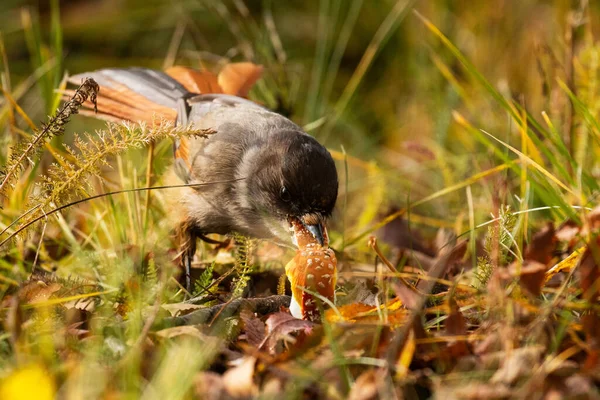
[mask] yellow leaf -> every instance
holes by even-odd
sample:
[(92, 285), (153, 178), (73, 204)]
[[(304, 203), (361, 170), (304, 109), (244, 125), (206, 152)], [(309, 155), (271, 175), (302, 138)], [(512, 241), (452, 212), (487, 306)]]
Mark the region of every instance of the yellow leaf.
[(404, 322), (407, 312), (399, 298), (395, 298), (386, 303), (378, 307), (359, 303), (353, 303), (338, 307), (337, 314), (334, 309), (327, 310), (325, 314), (326, 320), (333, 323), (338, 322), (359, 322), (363, 323), (374, 322), (378, 323), (381, 322), (380, 311), (387, 310), (387, 322), (393, 325), (400, 324)]
[(548, 270), (545, 277), (545, 282), (548, 282), (553, 276), (559, 272), (563, 271), (568, 272), (572, 270), (578, 263), (582, 255), (586, 251), (586, 246), (582, 246), (574, 251), (566, 258)]
[(398, 379), (402, 379), (406, 377), (408, 373), (410, 364), (411, 364), (416, 348), (415, 335), (413, 330), (411, 329), (405, 344), (400, 354), (398, 361), (396, 377)]
[(5, 378), (0, 385), (0, 399), (7, 400), (52, 400), (55, 396), (55, 385), (53, 379), (43, 367), (39, 365), (32, 365), (15, 371)]

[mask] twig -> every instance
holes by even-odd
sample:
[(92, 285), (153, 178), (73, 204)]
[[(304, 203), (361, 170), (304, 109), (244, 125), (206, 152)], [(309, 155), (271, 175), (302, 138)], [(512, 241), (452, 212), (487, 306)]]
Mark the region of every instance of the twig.
[(186, 325), (195, 325), (204, 324), (213, 319), (216, 315), (220, 314), (227, 317), (234, 315), (240, 312), (243, 308), (247, 308), (256, 313), (263, 315), (269, 314), (278, 311), (282, 306), (289, 307), (291, 299), (290, 296), (275, 295), (261, 298), (242, 298), (236, 299), (225, 305), (219, 305), (197, 310), (183, 316), (164, 319), (156, 328), (172, 327)]
[[(92, 200), (112, 195), (119, 194), (152, 190), (166, 189), (186, 187), (198, 187), (207, 186), (213, 184), (229, 183), (245, 179), (244, 177), (232, 180), (220, 181), (191, 184), (172, 185), (151, 187), (128, 189), (99, 194), (82, 199), (57, 207), (42, 215), (37, 217), (31, 221), (20, 227), (8, 237), (0, 242), (0, 248), (11, 239), (30, 226), (44, 218), (69, 207)], [(19, 220), (32, 211), (31, 210), (17, 218)], [(6, 229), (0, 233), (4, 233)], [(10, 226), (13, 226), (14, 222)]]

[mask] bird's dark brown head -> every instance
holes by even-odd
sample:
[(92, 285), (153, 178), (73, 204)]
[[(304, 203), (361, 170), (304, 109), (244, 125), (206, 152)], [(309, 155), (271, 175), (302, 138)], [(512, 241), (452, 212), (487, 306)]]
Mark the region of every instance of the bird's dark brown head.
[(303, 222), (319, 241), (323, 242), (323, 238), (326, 234), (324, 223), (325, 219), (331, 215), (336, 202), (338, 190), (338, 180), (336, 166), (329, 152), (311, 136), (294, 132), (280, 132), (272, 137), (272, 141), (269, 145), (269, 154), (265, 157), (263, 165), (256, 167), (254, 175), (250, 177), (256, 184), (255, 199), (261, 208), (281, 221), (287, 221), (291, 218), (296, 218)]
[(282, 209), (287, 210), (288, 215), (299, 216), (310, 214), (316, 214), (326, 217), (330, 216), (336, 203), (338, 188), (338, 180), (335, 164), (329, 152), (311, 136), (304, 135), (295, 137), (289, 145), (283, 159), (281, 188), (279, 195)]

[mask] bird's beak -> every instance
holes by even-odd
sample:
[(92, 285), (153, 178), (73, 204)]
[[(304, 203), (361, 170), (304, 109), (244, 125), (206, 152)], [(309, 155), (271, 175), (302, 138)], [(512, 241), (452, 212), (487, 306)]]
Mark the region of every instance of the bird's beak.
[(307, 223), (306, 219), (304, 218), (300, 220), (304, 226), (311, 234), (316, 240), (319, 244), (319, 245), (324, 247), (328, 245), (327, 235), (327, 231), (322, 221), (318, 221), (315, 223)]
[(323, 230), (323, 226), (320, 224), (316, 224), (312, 225), (305, 225), (307, 229), (322, 247), (325, 245), (325, 242)]

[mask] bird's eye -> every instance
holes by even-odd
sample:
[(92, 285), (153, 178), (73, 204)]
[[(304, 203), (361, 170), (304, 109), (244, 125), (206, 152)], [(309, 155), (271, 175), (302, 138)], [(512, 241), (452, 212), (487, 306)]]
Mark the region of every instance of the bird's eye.
[(288, 190), (285, 186), (282, 186), (280, 190), (280, 197), (284, 202), (288, 202), (291, 200), (291, 196)]

